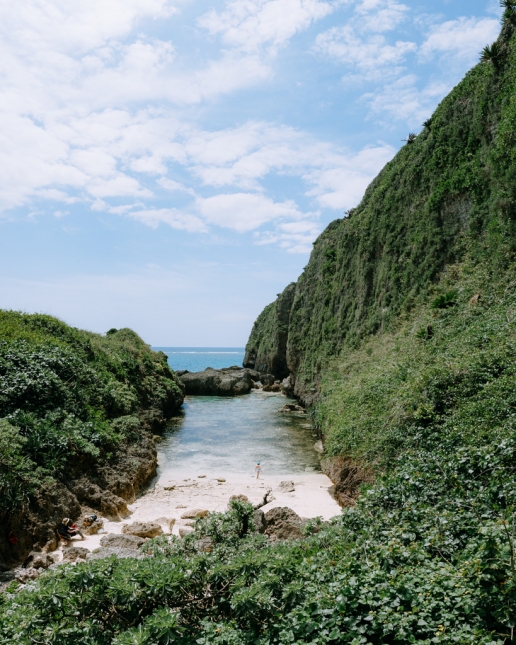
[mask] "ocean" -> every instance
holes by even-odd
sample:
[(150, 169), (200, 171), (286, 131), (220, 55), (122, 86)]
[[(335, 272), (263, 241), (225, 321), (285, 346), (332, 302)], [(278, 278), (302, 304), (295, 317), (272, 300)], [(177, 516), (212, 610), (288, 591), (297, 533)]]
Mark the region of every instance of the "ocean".
[(241, 367), (243, 362), (245, 352), (245, 348), (241, 347), (152, 347), (157, 351), (163, 351), (168, 357), (168, 362), (172, 369), (177, 370), (187, 370), (191, 372), (201, 371), (208, 367), (219, 369), (236, 365)]

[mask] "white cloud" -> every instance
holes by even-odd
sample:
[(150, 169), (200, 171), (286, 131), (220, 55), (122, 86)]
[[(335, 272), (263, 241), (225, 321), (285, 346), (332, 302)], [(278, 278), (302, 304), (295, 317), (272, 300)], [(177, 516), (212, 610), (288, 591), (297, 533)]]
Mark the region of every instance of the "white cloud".
[(394, 157), (395, 150), (392, 146), (382, 145), (382, 146), (366, 148), (355, 155), (343, 156), (341, 165), (326, 169), (318, 169), (311, 172), (306, 177), (315, 187), (306, 194), (316, 197), (321, 207), (342, 210), (346, 210), (357, 205), (363, 196), (366, 188), (372, 180), (384, 166), (389, 161)]
[(406, 121), (409, 127), (418, 128), (426, 118), (428, 118), (439, 102), (451, 89), (451, 85), (444, 82), (431, 82), (420, 91), (417, 86), (418, 78), (414, 75), (407, 75), (386, 86), (379, 92), (364, 95), (364, 99), (369, 103), (372, 113), (382, 121), (388, 122), (399, 121)]
[(403, 63), (408, 53), (417, 51), (417, 44), (407, 41), (397, 41), (393, 44), (389, 44), (384, 36), (378, 34), (365, 37), (358, 35), (352, 26), (347, 25), (340, 27), (335, 27), (317, 36), (314, 47), (314, 51), (335, 60), (340, 63), (355, 67), (369, 77), (374, 76), (378, 73), (384, 73), (382, 69), (386, 66), (395, 66)]
[(264, 45), (270, 46), (273, 50), (282, 45), (300, 31), (306, 29), (313, 22), (329, 14), (334, 9), (331, 3), (314, 0), (229, 0), (226, 4), (224, 12), (220, 13), (213, 10), (200, 18), (199, 24), (213, 34), (221, 34), (223, 42), (227, 45), (246, 51), (254, 51)]
[(361, 16), (360, 23), (360, 27), (361, 31), (381, 32), (391, 31), (406, 19), (409, 7), (394, 0), (364, 0), (357, 8), (356, 13)]
[(420, 54), (423, 60), (428, 60), (437, 55), (451, 55), (469, 64), (478, 59), (480, 50), (486, 45), (494, 41), (498, 36), (500, 29), (500, 24), (498, 20), (489, 18), (469, 18), (463, 17), (456, 20), (448, 21), (433, 27), (420, 49)]
[(174, 208), (170, 209), (149, 209), (130, 212), (126, 215), (131, 218), (139, 221), (153, 228), (157, 228), (158, 225), (162, 223), (176, 229), (194, 233), (206, 233), (208, 229), (204, 223), (196, 216), (186, 213), (181, 212)]
[(278, 203), (263, 195), (250, 193), (235, 193), (233, 194), (221, 194), (209, 198), (197, 200), (197, 207), (201, 215), (207, 222), (242, 233), (254, 230), (266, 223), (280, 219), (300, 219), (308, 216), (300, 212), (294, 201), (290, 200)]

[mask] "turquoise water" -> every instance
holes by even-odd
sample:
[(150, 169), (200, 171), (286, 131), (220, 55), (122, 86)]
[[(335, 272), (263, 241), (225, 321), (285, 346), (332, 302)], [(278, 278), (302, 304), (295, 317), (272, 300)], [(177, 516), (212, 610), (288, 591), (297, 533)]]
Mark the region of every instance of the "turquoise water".
[(192, 372), (201, 371), (208, 367), (219, 369), (236, 365), (241, 366), (244, 358), (245, 348), (217, 347), (152, 347), (157, 351), (162, 351), (167, 354), (169, 364), (173, 370), (187, 370)]
[(175, 479), (183, 476), (194, 477), (199, 474), (216, 476), (224, 473), (241, 474), (252, 474), (256, 461), (261, 461), (264, 474), (278, 475), (320, 471), (319, 457), (313, 446), (317, 439), (305, 416), (277, 412), (288, 401), (284, 396), (254, 391), (248, 395), (233, 397), (213, 397), (191, 396), (186, 398), (182, 414), (172, 422), (158, 448), (161, 473)]

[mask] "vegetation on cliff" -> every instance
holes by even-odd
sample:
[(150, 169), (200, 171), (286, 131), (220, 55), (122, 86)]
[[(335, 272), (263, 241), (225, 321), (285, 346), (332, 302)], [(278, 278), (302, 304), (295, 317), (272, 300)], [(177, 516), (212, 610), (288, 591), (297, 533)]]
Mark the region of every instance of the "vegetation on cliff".
[[(289, 323), (286, 361), (296, 380), (296, 393), (309, 403), (315, 399), (316, 389), (329, 358), (359, 345), (368, 335), (389, 330), (398, 316), (414, 309), (418, 302), (428, 297), (429, 290), (446, 266), (462, 260), (467, 252), (478, 262), (500, 263), (500, 270), (506, 270), (504, 248), (513, 246), (516, 217), (516, 48), (512, 18), (507, 16), (498, 42), (495, 64), (490, 59), (476, 66), (443, 101), (419, 135), (408, 142), (370, 185), (362, 201), (346, 218), (334, 221), (317, 240), (309, 262), (297, 283)], [(275, 332), (264, 327), (253, 330), (253, 336), (260, 338), (263, 346), (273, 345)]]
[(41, 486), (59, 482), (67, 483), (88, 470), (116, 459), (117, 455), (140, 441), (147, 430), (156, 427), (181, 406), (183, 398), (181, 385), (169, 368), (164, 354), (154, 352), (130, 329), (112, 330), (105, 336), (77, 330), (47, 315), (30, 315), (9, 311), (0, 312), (0, 521), (9, 523), (10, 516), (19, 514), (21, 507), (27, 507)]
[[(441, 105), (420, 136), (414, 136), (372, 184), (360, 206), (346, 219), (333, 223), (317, 241), (309, 265), (295, 288), (285, 356), (300, 395), (319, 399), (313, 417), (324, 436), (326, 455), (354, 467), (354, 486), (363, 482), (359, 499), (329, 524), (310, 523), (303, 540), (274, 544), (254, 532), (250, 506), (234, 502), (230, 513), (202, 519), (184, 541), (162, 537), (142, 547), (150, 555), (140, 561), (108, 559), (50, 571), (29, 587), (7, 594), (0, 605), (0, 643), (127, 645), (205, 644), (216, 645), (373, 645), (410, 644), (502, 645), (514, 642), (516, 621), (516, 372), (516, 265), (514, 225), (516, 218), (516, 45), (512, 33), (516, 18), (515, 6), (508, 1), (500, 40), (483, 53), (483, 60)], [(253, 332), (251, 350), (270, 356), (276, 353), (275, 307), (269, 308)]]

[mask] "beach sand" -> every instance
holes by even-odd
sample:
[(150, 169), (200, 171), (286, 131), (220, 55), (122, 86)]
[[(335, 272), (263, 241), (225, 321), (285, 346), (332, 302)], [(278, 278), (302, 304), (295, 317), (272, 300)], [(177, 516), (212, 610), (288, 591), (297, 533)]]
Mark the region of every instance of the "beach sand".
[[(216, 477), (211, 475), (201, 476), (178, 472), (173, 480), (168, 476), (160, 477), (154, 487), (150, 489), (129, 506), (132, 515), (122, 521), (115, 522), (104, 519), (104, 531), (96, 535), (89, 536), (83, 541), (74, 539), (72, 544), (92, 550), (100, 546), (100, 539), (107, 533), (121, 533), (124, 524), (135, 522), (152, 522), (159, 518), (175, 519), (172, 533), (178, 535), (180, 527), (189, 526), (192, 520), (180, 518), (187, 511), (194, 509), (213, 511), (223, 511), (227, 510), (229, 500), (232, 495), (246, 495), (253, 504), (261, 502), (268, 488), (272, 489), (272, 500), (262, 509), (265, 513), (273, 507), (286, 506), (292, 509), (303, 518), (321, 517), (326, 520), (340, 513), (340, 508), (331, 495), (332, 483), (326, 475), (319, 473), (306, 473), (291, 475), (280, 475), (268, 476), (264, 473), (258, 481), (254, 475), (240, 475), (219, 473)], [(291, 492), (283, 492), (279, 490), (280, 482), (293, 482), (295, 491)]]

